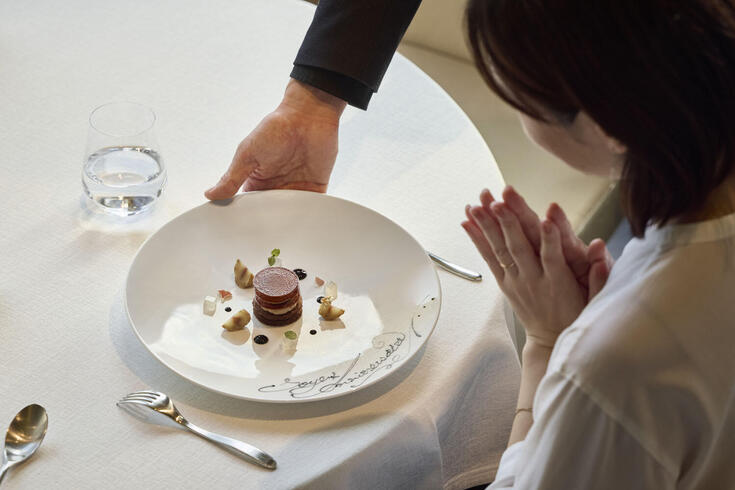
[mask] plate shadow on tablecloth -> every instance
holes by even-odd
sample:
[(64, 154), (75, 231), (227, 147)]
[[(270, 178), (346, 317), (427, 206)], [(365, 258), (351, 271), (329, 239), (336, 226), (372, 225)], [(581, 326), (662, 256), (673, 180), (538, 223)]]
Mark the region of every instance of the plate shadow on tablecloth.
[[(174, 400), (203, 410), (228, 416), (251, 419), (274, 420), (285, 420), (318, 417), (340, 412), (365, 404), (389, 392), (407, 378), (423, 357), (426, 344), (393, 374), (362, 390), (333, 399), (298, 403), (298, 410), (294, 410), (294, 404), (284, 404), (248, 401), (222, 395), (198, 386), (174, 372), (157, 360), (145, 347), (136, 336), (125, 312), (123, 291), (119, 291), (115, 296), (109, 315), (109, 332), (112, 343), (122, 361), (143, 383), (138, 386), (130, 386), (129, 391), (149, 389), (166, 393)], [(420, 376), (417, 381), (421, 382)]]
[[(419, 410), (410, 415), (399, 411), (381, 412), (365, 415), (359, 415), (315, 428), (295, 437), (290, 443), (279, 449), (279, 463), (281, 468), (299, 468), (292, 471), (272, 474), (271, 488), (297, 488), (301, 490), (320, 490), (325, 488), (362, 489), (388, 488), (395, 489), (440, 488), (443, 482), (442, 449), (437, 437), (436, 429), (428, 413)], [(311, 465), (304, 465), (303, 461), (313, 461)]]

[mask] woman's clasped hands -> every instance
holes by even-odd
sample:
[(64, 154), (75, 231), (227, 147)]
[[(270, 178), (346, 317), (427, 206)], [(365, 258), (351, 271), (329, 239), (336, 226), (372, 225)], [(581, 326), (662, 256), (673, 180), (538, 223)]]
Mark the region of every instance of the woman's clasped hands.
[(587, 246), (575, 234), (562, 209), (556, 203), (550, 206), (543, 221), (531, 210), (521, 196), (510, 186), (503, 191), (503, 202), (496, 201), (488, 189), (483, 190), (480, 195), (480, 205), (465, 207), (467, 219), (462, 225), (487, 263), (499, 286), (526, 330), (527, 342), (532, 342), (542, 347), (552, 348), (559, 334), (575, 320), (587, 304), (604, 286), (613, 264), (613, 260), (602, 240), (596, 239)]

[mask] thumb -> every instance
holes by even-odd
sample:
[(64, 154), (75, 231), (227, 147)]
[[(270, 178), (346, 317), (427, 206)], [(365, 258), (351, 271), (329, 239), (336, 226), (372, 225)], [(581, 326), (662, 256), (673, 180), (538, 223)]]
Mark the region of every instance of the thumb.
[(552, 203), (547, 210), (547, 218), (555, 224), (561, 235), (562, 247), (566, 261), (569, 265), (578, 281), (583, 284), (587, 285), (590, 261), (588, 261), (587, 252), (587, 248), (575, 233), (572, 226), (561, 207), (557, 203)]
[(609, 252), (604, 241), (600, 239), (594, 239), (590, 244), (587, 251), (587, 258), (590, 265), (588, 280), (588, 301), (598, 294), (605, 284), (608, 278), (614, 262), (612, 256)]
[(235, 195), (248, 177), (257, 166), (257, 162), (252, 156), (247, 140), (245, 140), (239, 146), (228, 169), (216, 184), (205, 192), (205, 197), (210, 200), (219, 200), (231, 198)]
[(608, 270), (612, 269), (614, 262), (613, 258), (606, 246), (605, 242), (601, 239), (594, 239), (589, 245), (587, 252), (587, 259), (590, 264), (593, 264), (598, 261), (603, 262), (607, 265)]
[(610, 270), (608, 267), (606, 262), (596, 262), (591, 265), (589, 273), (588, 301), (590, 301), (602, 290), (609, 276)]

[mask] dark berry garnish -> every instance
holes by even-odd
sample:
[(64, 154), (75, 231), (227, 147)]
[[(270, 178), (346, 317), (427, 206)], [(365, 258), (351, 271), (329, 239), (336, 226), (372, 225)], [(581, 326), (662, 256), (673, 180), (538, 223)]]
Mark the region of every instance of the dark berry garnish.
[(256, 344), (261, 344), (259, 345), (265, 344), (269, 341), (268, 337), (264, 335), (258, 335), (254, 337), (253, 340)]
[(322, 301), (324, 297), (325, 296), (318, 296), (316, 299), (317, 303), (320, 303), (320, 305)]
[(317, 331), (314, 329), (313, 329), (308, 332), (312, 335), (316, 335)]
[(307, 274), (305, 270), (298, 268), (296, 269), (293, 270), (293, 271), (297, 276), (299, 280), (302, 280), (306, 278), (307, 276)]
[(229, 307), (225, 307), (225, 311), (227, 312), (231, 312), (232, 311), (231, 307), (227, 306)]

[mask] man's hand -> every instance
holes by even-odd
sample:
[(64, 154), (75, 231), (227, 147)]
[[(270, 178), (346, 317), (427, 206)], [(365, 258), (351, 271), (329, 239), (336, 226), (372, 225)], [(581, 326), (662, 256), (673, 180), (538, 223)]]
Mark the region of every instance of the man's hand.
[(278, 108), (264, 118), (261, 122), (239, 145), (228, 169), (216, 185), (205, 192), (205, 196), (211, 200), (227, 199), (235, 195), (241, 187), (246, 191), (270, 189), (298, 189), (325, 193), (337, 155), (339, 119), (346, 105), (344, 101), (311, 86), (291, 79), (282, 101)]

